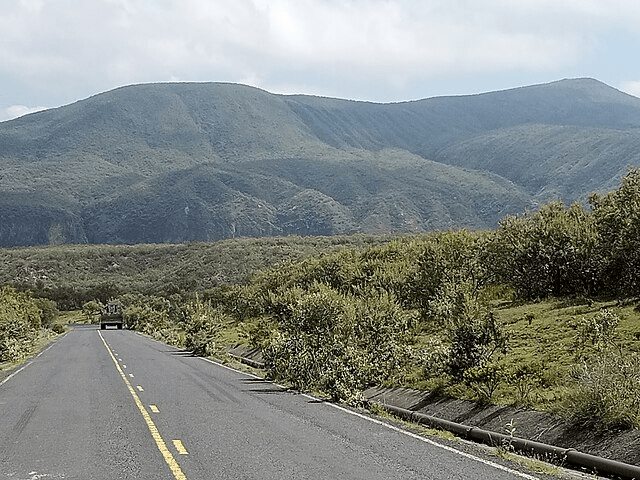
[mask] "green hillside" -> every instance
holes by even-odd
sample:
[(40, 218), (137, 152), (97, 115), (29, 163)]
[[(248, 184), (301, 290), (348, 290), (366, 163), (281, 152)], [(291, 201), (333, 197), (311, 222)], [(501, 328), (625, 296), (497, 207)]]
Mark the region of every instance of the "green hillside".
[(65, 106), (0, 123), (0, 247), (68, 243), (141, 243), (211, 241), (242, 236), (325, 235), (357, 233), (418, 232), (455, 227), (478, 229), (493, 228), (505, 214), (518, 213), (554, 198), (585, 201), (590, 192), (611, 190), (630, 165), (637, 165), (639, 158), (640, 101), (594, 80), (580, 79), (471, 96), (445, 97), (393, 104), (378, 104), (316, 97), (275, 95), (249, 86), (211, 83), (146, 84), (123, 87)]

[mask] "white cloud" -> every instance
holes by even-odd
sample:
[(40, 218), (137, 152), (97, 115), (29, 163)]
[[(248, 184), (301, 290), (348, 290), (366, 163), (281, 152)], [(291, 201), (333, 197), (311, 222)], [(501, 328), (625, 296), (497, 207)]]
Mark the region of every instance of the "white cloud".
[(41, 92), (57, 92), (62, 97), (74, 99), (124, 84), (175, 79), (247, 82), (266, 89), (296, 85), (303, 91), (345, 96), (359, 92), (386, 92), (379, 96), (394, 97), (405, 95), (408, 87), (454, 77), (469, 78), (518, 72), (545, 72), (552, 77), (575, 68), (600, 47), (599, 36), (613, 29), (640, 32), (640, 2), (633, 0), (376, 0), (69, 0), (63, 3), (34, 0), (0, 3), (0, 89), (10, 82)]
[(44, 110), (48, 107), (30, 107), (22, 105), (14, 105), (6, 108), (0, 112), (0, 121), (4, 121), (14, 119), (30, 113), (33, 113)]
[(620, 86), (620, 89), (624, 92), (629, 94), (640, 98), (640, 79), (635, 81), (623, 81)]

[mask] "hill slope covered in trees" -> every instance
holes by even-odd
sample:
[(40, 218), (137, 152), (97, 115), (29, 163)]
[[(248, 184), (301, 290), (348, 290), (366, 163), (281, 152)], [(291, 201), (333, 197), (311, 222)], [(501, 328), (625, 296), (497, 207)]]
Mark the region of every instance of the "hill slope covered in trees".
[(242, 85), (213, 83), (148, 84), (124, 87), (65, 106), (0, 123), (0, 247), (65, 243), (122, 243), (208, 241), (241, 236), (326, 235), (353, 233), (414, 232), (454, 227), (491, 228), (507, 214), (518, 213), (552, 199), (586, 201), (588, 193), (613, 189), (630, 165), (637, 165), (640, 155), (640, 100), (591, 79), (580, 79), (471, 96), (444, 97), (392, 104), (378, 104), (298, 95), (285, 97)]

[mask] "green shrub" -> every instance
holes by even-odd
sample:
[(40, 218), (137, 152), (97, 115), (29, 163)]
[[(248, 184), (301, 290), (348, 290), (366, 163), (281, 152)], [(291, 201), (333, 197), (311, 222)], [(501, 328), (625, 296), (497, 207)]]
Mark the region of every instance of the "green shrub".
[(594, 194), (589, 199), (592, 206), (594, 222), (599, 236), (599, 252), (603, 260), (602, 276), (606, 293), (620, 296), (635, 297), (640, 296), (640, 169), (632, 167), (622, 179), (620, 188), (604, 195)]
[(447, 373), (447, 363), (450, 356), (450, 346), (444, 343), (441, 339), (431, 337), (425, 340), (417, 359), (421, 366), (423, 375), (426, 378), (433, 378)]
[(479, 317), (469, 319), (456, 325), (452, 332), (452, 342), (447, 363), (448, 372), (456, 379), (462, 379), (468, 370), (473, 369), (483, 368), (499, 354), (506, 355), (508, 347), (508, 335), (502, 328), (491, 312)]
[(603, 428), (627, 428), (631, 427), (640, 428), (640, 356), (636, 354), (625, 355), (615, 354), (609, 354), (600, 356), (584, 363), (575, 369), (573, 376), (576, 382), (568, 397), (568, 407), (574, 419), (578, 422), (592, 427)]
[(620, 318), (613, 312), (608, 309), (603, 309), (594, 316), (590, 318), (584, 318), (579, 321), (576, 327), (577, 331), (574, 343), (574, 348), (578, 359), (585, 358), (589, 355), (589, 351), (593, 349), (595, 352), (600, 353), (617, 346), (615, 342), (615, 331), (620, 322)]
[(482, 402), (490, 402), (496, 390), (505, 378), (504, 368), (497, 364), (493, 363), (486, 363), (481, 366), (476, 366), (466, 369), (463, 374), (464, 382), (472, 388)]
[(513, 365), (506, 371), (506, 379), (509, 385), (513, 387), (516, 393), (515, 400), (518, 405), (529, 406), (533, 401), (532, 394), (544, 384), (544, 369), (542, 365), (538, 363), (534, 363), (524, 364), (519, 364)]
[(486, 308), (479, 300), (479, 292), (474, 281), (461, 278), (457, 281), (441, 285), (430, 303), (428, 312), (431, 317), (440, 328), (444, 335), (444, 339), (450, 342), (445, 363), (446, 371), (456, 380), (462, 380), (466, 371), (472, 368), (481, 368), (499, 354), (506, 355), (508, 347), (508, 334), (493, 313)]
[(65, 333), (66, 330), (64, 326), (60, 324), (53, 324), (51, 328), (54, 333), (59, 334)]
[[(469, 295), (476, 297), (480, 289), (486, 283), (486, 276), (483, 267), (479, 261), (479, 255), (484, 241), (482, 235), (464, 230), (439, 233), (429, 236), (423, 251), (417, 259), (417, 271), (411, 283), (416, 306), (421, 308), (425, 317), (429, 317), (435, 314), (433, 303), (437, 302), (449, 294), (445, 290), (450, 290), (463, 283), (468, 290)], [(439, 307), (443, 305), (441, 301)]]
[(600, 290), (601, 284), (599, 275), (602, 267), (602, 262), (598, 245), (598, 232), (592, 216), (578, 203), (567, 208), (560, 202), (552, 202), (542, 206), (536, 213), (528, 213), (518, 216), (508, 216), (503, 219), (484, 252), (482, 262), (491, 273), (495, 282), (510, 285), (522, 299), (540, 299), (552, 296), (560, 297), (567, 295), (592, 295)]
[(33, 300), (41, 312), (41, 326), (44, 328), (49, 328), (59, 313), (56, 302), (45, 298), (34, 298)]
[(92, 301), (87, 302), (82, 306), (82, 310), (83, 314), (89, 323), (93, 324), (94, 323), (98, 323), (103, 306), (99, 301), (95, 300), (90, 300)]
[(170, 328), (171, 324), (167, 312), (164, 310), (157, 309), (150, 305), (146, 304), (137, 304), (126, 307), (123, 312), (123, 320), (127, 328), (139, 331), (148, 335), (152, 335), (156, 332), (159, 332), (164, 329)]
[(361, 400), (361, 392), (370, 385), (379, 384), (402, 373), (406, 358), (405, 345), (411, 334), (412, 315), (401, 308), (393, 296), (387, 293), (372, 293), (365, 299), (343, 294), (323, 284), (314, 284), (308, 291), (298, 288), (272, 294), (269, 301), (269, 309), (278, 327), (273, 335), (267, 338), (263, 353), (267, 370), (273, 378), (290, 382), (294, 387), (303, 390), (318, 390), (330, 395), (333, 399), (356, 403)]
[(185, 310), (185, 335), (184, 346), (195, 354), (202, 356), (210, 356), (215, 354), (221, 347), (219, 343), (219, 335), (224, 326), (228, 323), (232, 321), (231, 317), (221, 309), (212, 306), (210, 302), (203, 302), (197, 297), (195, 301), (188, 304)]
[(18, 291), (11, 287), (0, 287), (0, 361), (18, 361), (24, 358), (33, 348), (42, 324), (42, 311), (37, 302), (27, 293)]

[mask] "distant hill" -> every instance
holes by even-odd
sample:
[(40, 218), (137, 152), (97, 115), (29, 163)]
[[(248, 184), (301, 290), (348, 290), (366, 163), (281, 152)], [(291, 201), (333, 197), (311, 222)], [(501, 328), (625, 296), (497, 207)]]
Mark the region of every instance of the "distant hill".
[(242, 236), (315, 235), (422, 231), (455, 227), (492, 228), (505, 214), (522, 212), (550, 199), (585, 201), (590, 192), (614, 189), (629, 166), (640, 164), (640, 100), (591, 79), (579, 79), (470, 96), (441, 97), (403, 103), (381, 104), (296, 95), (275, 95), (252, 87), (218, 83), (175, 83), (126, 86), (68, 105), (0, 123), (0, 247), (60, 243), (146, 243), (212, 240)]

